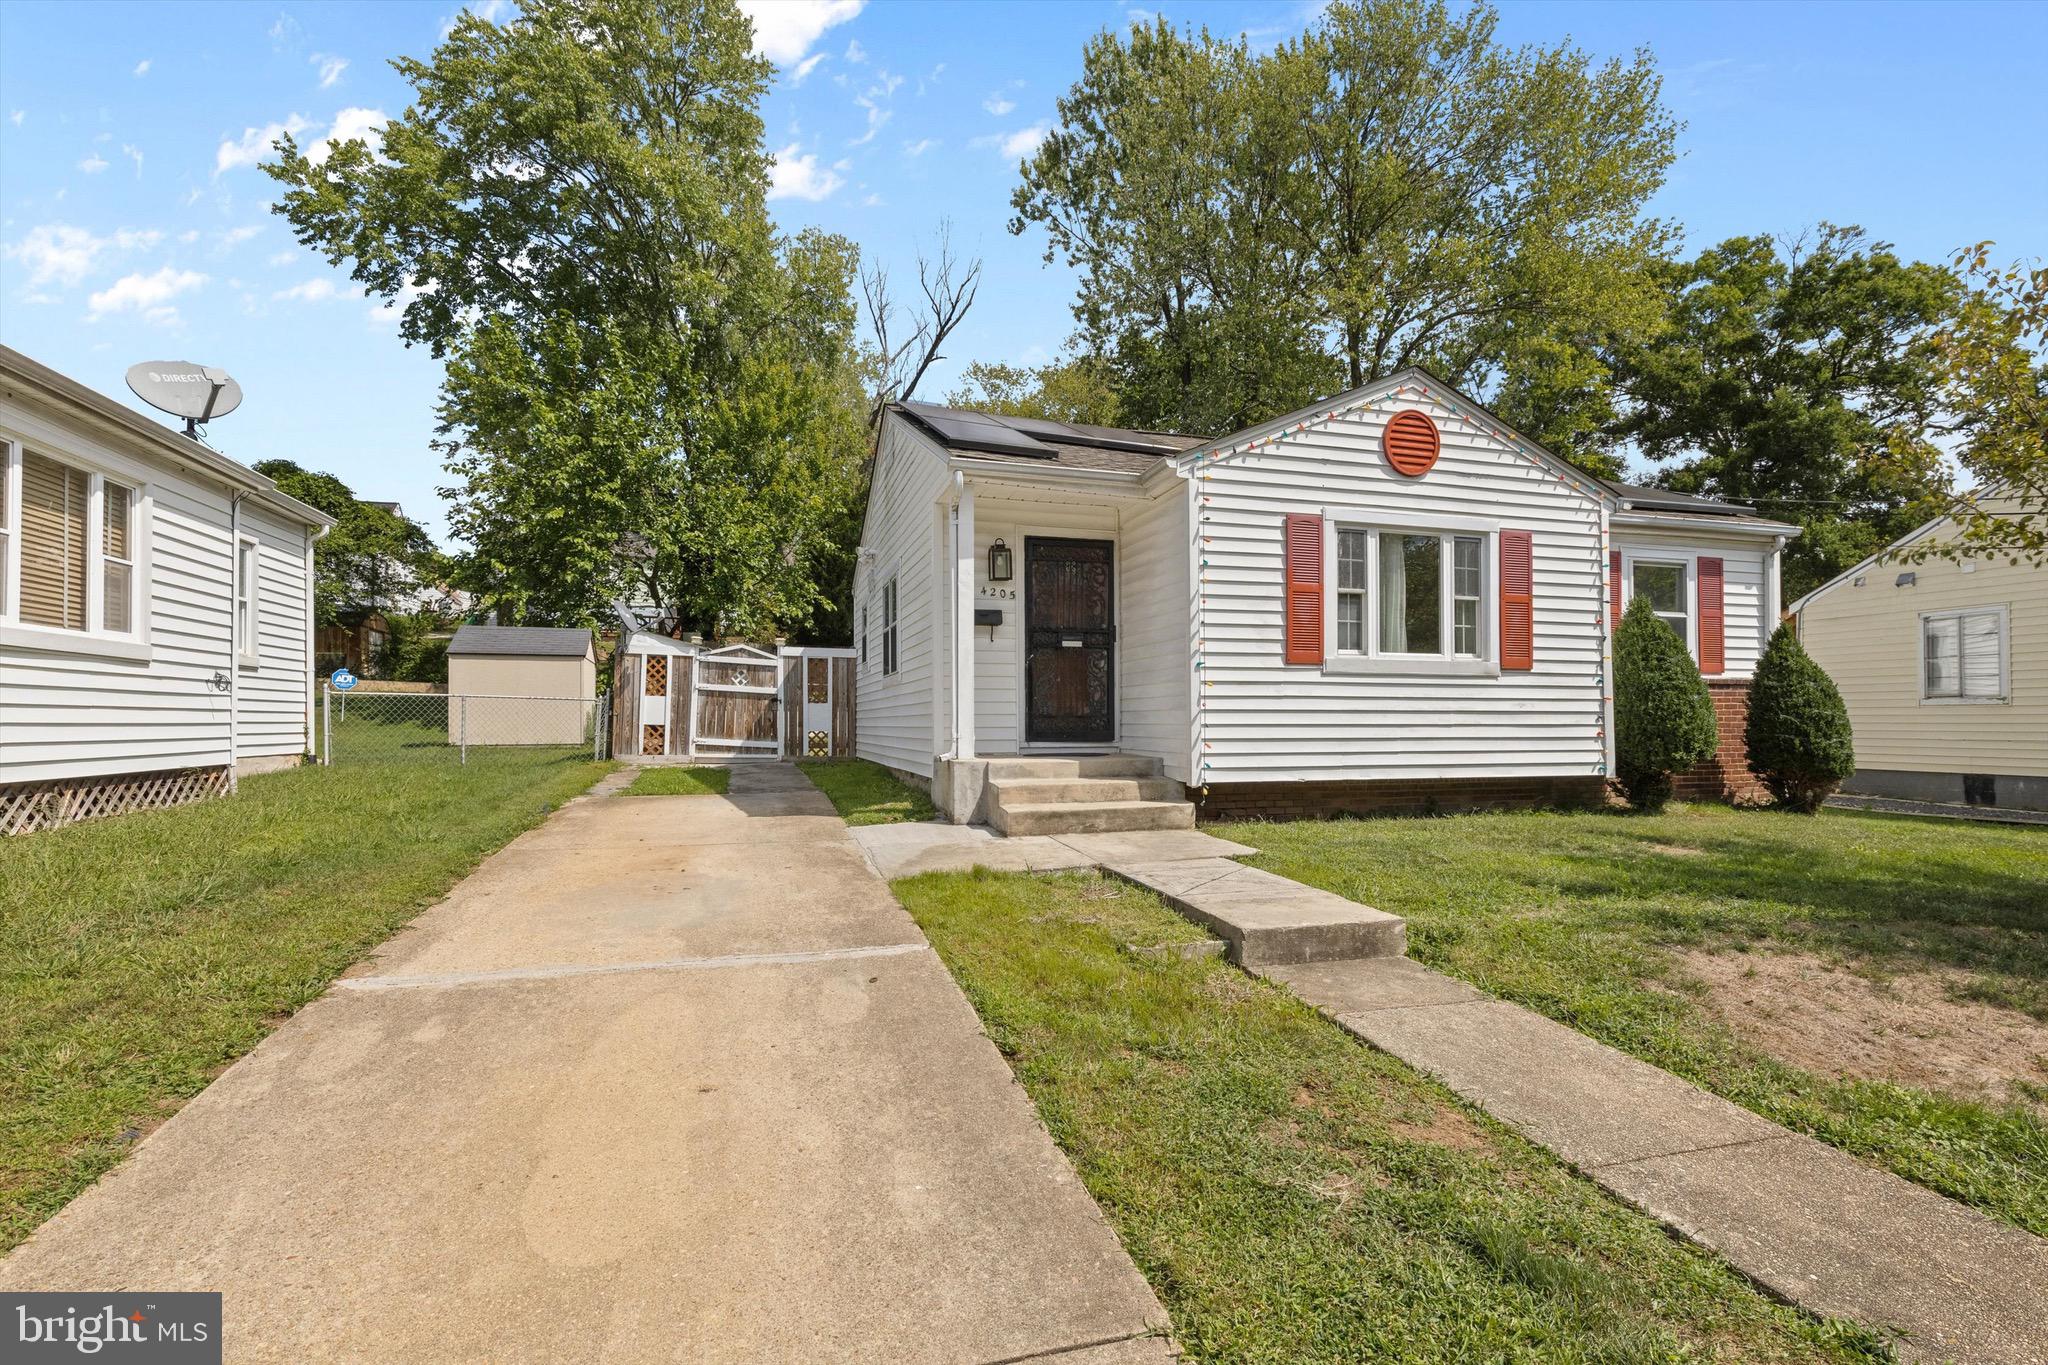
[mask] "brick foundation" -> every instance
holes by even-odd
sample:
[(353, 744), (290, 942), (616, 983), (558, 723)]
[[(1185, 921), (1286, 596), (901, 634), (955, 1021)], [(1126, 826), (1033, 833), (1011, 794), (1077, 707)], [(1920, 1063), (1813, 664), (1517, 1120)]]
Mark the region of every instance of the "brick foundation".
[(1719, 744), (1713, 758), (1673, 778), (1676, 798), (1689, 801), (1713, 800), (1744, 804), (1768, 803), (1769, 793), (1748, 769), (1744, 736), (1749, 694), (1749, 680), (1709, 681), (1719, 734)]
[(1464, 778), (1274, 783), (1218, 783), (1188, 792), (1201, 822), (1247, 819), (1293, 820), (1375, 815), (1434, 814), (1549, 806), (1585, 807), (1605, 804), (1605, 779), (1597, 777)]

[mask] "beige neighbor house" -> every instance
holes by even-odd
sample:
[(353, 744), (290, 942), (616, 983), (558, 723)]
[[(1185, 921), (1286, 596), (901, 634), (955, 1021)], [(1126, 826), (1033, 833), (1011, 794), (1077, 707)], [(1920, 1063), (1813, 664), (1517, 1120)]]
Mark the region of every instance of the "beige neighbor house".
[(0, 832), (11, 833), (225, 793), (240, 775), (298, 763), (309, 747), (312, 717), (314, 544), (333, 519), (283, 493), (259, 473), (13, 350), (0, 346)]
[(498, 626), (467, 624), (458, 629), (448, 648), (450, 742), (468, 745), (573, 745), (590, 742), (596, 706), (595, 640), (588, 629)]
[(1903, 552), (1937, 546), (1954, 537), (1954, 524), (1945, 518), (1929, 523), (1792, 604), (1798, 634), (1809, 654), (1830, 674), (1844, 697), (1853, 727), (1858, 770), (1842, 787), (1846, 793), (2048, 811), (2048, 569), (1995, 557), (1908, 559)]

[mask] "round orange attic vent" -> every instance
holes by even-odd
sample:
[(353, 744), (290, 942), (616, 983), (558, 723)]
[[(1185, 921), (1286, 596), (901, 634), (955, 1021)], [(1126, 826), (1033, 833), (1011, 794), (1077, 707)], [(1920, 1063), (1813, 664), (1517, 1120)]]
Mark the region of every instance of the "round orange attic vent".
[(1389, 463), (1398, 473), (1412, 477), (1423, 475), (1434, 465), (1440, 452), (1440, 437), (1437, 427), (1427, 415), (1419, 410), (1410, 409), (1398, 412), (1391, 417), (1383, 431), (1383, 445)]

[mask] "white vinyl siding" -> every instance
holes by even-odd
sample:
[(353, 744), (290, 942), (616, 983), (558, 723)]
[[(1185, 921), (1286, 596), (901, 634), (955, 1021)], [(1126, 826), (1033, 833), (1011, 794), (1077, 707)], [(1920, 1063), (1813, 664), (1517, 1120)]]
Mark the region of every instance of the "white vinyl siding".
[[(1195, 534), (1208, 569), (1195, 597), (1194, 639), (1200, 640), (1199, 783), (1549, 775), (1594, 776), (1604, 769), (1602, 502), (1596, 493), (1571, 488), (1552, 469), (1486, 435), (1472, 419), (1439, 403), (1402, 398), (1287, 435), (1275, 445), (1199, 466), (1194, 473), (1204, 500)], [(1337, 527), (1388, 515), (1400, 529), (1460, 531), (1459, 520), (1530, 531), (1533, 537), (1534, 668), (1497, 675), (1483, 662), (1437, 659), (1410, 672), (1303, 668), (1283, 664), (1283, 517), (1328, 510)], [(1382, 426), (1395, 407), (1421, 407), (1436, 419), (1442, 438), (1441, 456), (1428, 474), (1411, 479), (1392, 472), (1379, 445)], [(1497, 611), (1482, 589), (1478, 626), (1482, 654), (1497, 654)], [(1326, 618), (1326, 651), (1340, 639)], [(1455, 638), (1455, 606), (1445, 609)]]
[(947, 479), (943, 458), (893, 414), (885, 417), (855, 573), (855, 609), (868, 612), (882, 626), (882, 585), (895, 581), (896, 654), (894, 671), (884, 673), (880, 657), (858, 675), (856, 744), (859, 756), (917, 776), (929, 777), (938, 748), (935, 720), (940, 653), (944, 644), (945, 604), (939, 597), (941, 543), (935, 505)]
[(1770, 564), (1773, 548), (1770, 537), (1716, 531), (1696, 523), (1668, 527), (1615, 526), (1612, 546), (1623, 555), (1623, 607), (1634, 599), (1638, 564), (1673, 564), (1683, 571), (1683, 614), (1660, 612), (1698, 658), (1697, 559), (1703, 556), (1720, 558), (1723, 563), (1723, 625), (1725, 673), (1716, 676), (1731, 679), (1749, 679), (1776, 623), (1772, 618)]
[[(88, 593), (116, 626), (106, 590), (125, 575), (131, 587), (132, 631), (61, 632), (13, 620), (0, 620), (0, 783), (224, 765), (229, 759), (229, 697), (219, 684), (237, 664), (233, 642), (233, 533), (227, 488), (178, 467), (144, 440), (129, 441), (39, 400), (32, 404), (0, 399), (0, 442), (16, 443), (94, 472), (101, 484), (97, 534), (90, 534)], [(247, 498), (241, 508), (243, 529), (259, 538), (258, 667), (241, 671), (241, 752), (244, 757), (299, 754), (305, 750), (307, 633), (304, 562), (310, 529)], [(127, 491), (126, 539), (104, 516), (114, 486)]]
[(1185, 783), (1193, 780), (1189, 769), (1192, 648), (1189, 636), (1190, 491), (1186, 482), (1175, 478), (1156, 497), (1134, 504), (1121, 504), (1118, 550), (1119, 616), (1117, 696), (1119, 750), (1162, 759), (1165, 777)]

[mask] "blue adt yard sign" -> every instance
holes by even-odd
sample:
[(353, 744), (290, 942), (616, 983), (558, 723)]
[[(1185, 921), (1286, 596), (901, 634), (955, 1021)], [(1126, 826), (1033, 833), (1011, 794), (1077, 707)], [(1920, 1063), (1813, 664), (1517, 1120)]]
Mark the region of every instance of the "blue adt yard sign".
[(329, 683), (332, 688), (339, 691), (346, 692), (354, 688), (358, 680), (355, 675), (344, 668), (337, 670), (330, 676)]

